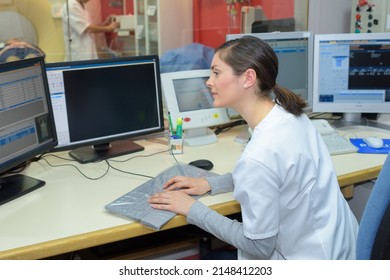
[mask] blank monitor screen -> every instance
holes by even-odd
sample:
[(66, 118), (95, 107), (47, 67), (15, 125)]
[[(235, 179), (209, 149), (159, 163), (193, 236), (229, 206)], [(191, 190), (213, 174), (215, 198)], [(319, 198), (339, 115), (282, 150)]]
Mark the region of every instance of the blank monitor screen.
[(323, 112), (344, 113), (345, 120), (360, 120), (361, 113), (390, 113), (390, 33), (349, 33), (347, 34), (320, 34), (315, 36), (314, 63), (314, 72), (313, 111), (318, 112)]
[(81, 162), (90, 162), (141, 150), (144, 148), (129, 140), (129, 138), (164, 131), (162, 107), (162, 98), (158, 56), (152, 56), (128, 57), (100, 60), (54, 63), (47, 65), (47, 72), (59, 143), (57, 150), (74, 149), (69, 154)]
[(44, 153), (55, 147), (57, 143), (46, 75), (44, 61), (42, 57), (35, 58), (0, 64), (0, 177), (0, 204), (7, 202), (39, 187), (44, 185), (44, 181), (39, 180), (22, 175), (16, 175), (10, 176), (13, 172), (35, 157)]
[(258, 37), (269, 44), (277, 55), (279, 63), (279, 70), (277, 80), (278, 84), (291, 90), (302, 97), (308, 104), (307, 110), (310, 111), (312, 103), (312, 82), (313, 48), (313, 35), (309, 32), (277, 32), (275, 33), (261, 33), (239, 34), (228, 34), (226, 38), (228, 40), (239, 38), (246, 35)]

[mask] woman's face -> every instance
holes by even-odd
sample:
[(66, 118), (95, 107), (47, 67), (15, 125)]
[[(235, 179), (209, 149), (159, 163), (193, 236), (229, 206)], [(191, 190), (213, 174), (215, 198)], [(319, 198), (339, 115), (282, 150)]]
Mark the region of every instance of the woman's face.
[(221, 60), (219, 56), (217, 52), (213, 58), (211, 65), (211, 73), (210, 77), (207, 81), (206, 84), (209, 88), (211, 90), (214, 101), (214, 107), (226, 107), (235, 108), (235, 106), (241, 96), (240, 92), (243, 87), (243, 77), (235, 75), (232, 68), (222, 60)]

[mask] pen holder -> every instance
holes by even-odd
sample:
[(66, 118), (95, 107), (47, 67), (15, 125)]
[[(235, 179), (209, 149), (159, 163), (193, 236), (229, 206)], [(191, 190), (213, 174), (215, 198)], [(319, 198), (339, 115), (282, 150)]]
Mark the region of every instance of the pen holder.
[(169, 139), (169, 146), (170, 154), (182, 154), (183, 152), (183, 137), (179, 137), (176, 135), (171, 135)]

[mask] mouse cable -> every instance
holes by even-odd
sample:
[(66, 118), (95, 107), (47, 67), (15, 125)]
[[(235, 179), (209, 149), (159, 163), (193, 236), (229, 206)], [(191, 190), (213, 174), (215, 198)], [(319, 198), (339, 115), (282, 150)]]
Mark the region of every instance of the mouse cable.
[(112, 159), (106, 160), (107, 164), (113, 169), (119, 172), (121, 172), (127, 174), (143, 177), (150, 178), (155, 178), (152, 176), (143, 174), (135, 173), (114, 167), (111, 163), (123, 163), (131, 160), (137, 158), (144, 158), (153, 156), (161, 153), (165, 153), (170, 151), (170, 149), (166, 149), (166, 150), (161, 151), (146, 155), (138, 155), (128, 158), (124, 160), (118, 160)]

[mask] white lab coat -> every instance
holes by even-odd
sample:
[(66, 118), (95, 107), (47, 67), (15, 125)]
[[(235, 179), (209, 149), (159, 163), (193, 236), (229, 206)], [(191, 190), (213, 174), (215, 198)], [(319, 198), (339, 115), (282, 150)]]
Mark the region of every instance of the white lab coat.
[(83, 60), (94, 59), (98, 58), (95, 40), (93, 34), (85, 32), (86, 28), (91, 24), (90, 16), (88, 12), (78, 1), (74, 0), (69, 0), (68, 7), (64, 4), (62, 8), (63, 28), (64, 32), (65, 48), (66, 52), (65, 59), (67, 61)]
[[(358, 224), (340, 190), (329, 153), (322, 139), (306, 116), (296, 117), (286, 112), (282, 107), (276, 105), (273, 109), (259, 125), (255, 128), (251, 139), (238, 162), (233, 172), (233, 178), (235, 186), (234, 195), (241, 206), (245, 236), (251, 239), (261, 239), (277, 235), (276, 247), (270, 259), (354, 259)], [(246, 259), (255, 258), (243, 252), (239, 252), (239, 258)]]

